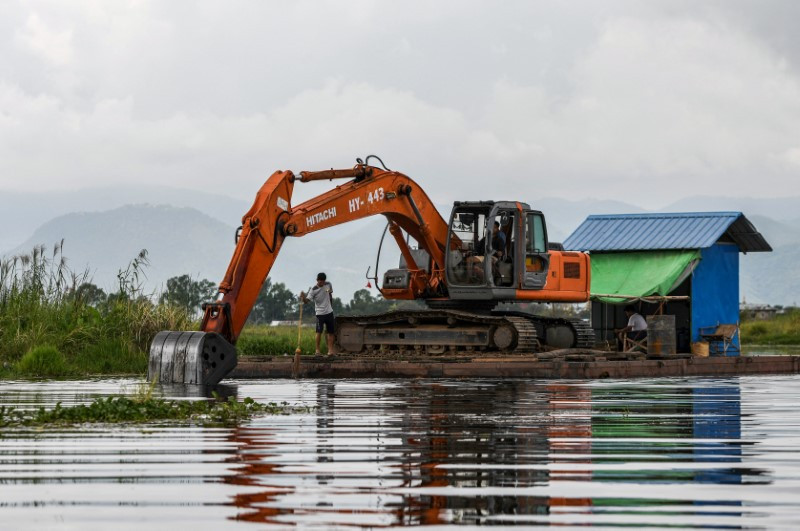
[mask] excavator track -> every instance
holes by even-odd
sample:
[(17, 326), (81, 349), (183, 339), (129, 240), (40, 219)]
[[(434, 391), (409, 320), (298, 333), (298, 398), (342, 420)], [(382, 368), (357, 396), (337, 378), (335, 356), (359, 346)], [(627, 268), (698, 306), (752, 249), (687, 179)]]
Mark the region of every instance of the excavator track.
[(580, 319), (571, 318), (567, 319), (577, 334), (577, 339), (575, 348), (584, 348), (588, 349), (595, 348), (596, 339), (594, 330), (589, 323)]
[(578, 319), (552, 318), (537, 316), (521, 312), (497, 312), (489, 314), (476, 313), (460, 310), (415, 310), (411, 311), (397, 311), (373, 315), (336, 317), (336, 337), (340, 350), (349, 353), (390, 354), (394, 353), (432, 355), (484, 352), (489, 353), (522, 354), (555, 348), (588, 347), (593, 345), (594, 335), (588, 324)]
[(595, 344), (595, 338), (594, 331), (589, 323), (581, 319), (575, 318), (548, 317), (521, 312), (507, 311), (492, 312), (492, 315), (502, 315), (508, 317), (515, 316), (526, 320), (536, 326), (538, 334), (542, 338), (541, 342), (545, 347), (554, 348), (593, 348)]

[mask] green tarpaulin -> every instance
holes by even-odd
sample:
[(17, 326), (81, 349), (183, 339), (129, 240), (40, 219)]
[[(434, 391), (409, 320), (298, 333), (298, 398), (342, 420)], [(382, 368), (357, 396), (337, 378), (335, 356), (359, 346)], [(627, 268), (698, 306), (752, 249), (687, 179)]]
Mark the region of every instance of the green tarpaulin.
[[(700, 252), (694, 251), (664, 251), (607, 253), (591, 254), (591, 287), (592, 299), (612, 303), (623, 303), (627, 298), (654, 295), (668, 295), (670, 290), (692, 262), (700, 258)], [(623, 295), (619, 298), (605, 295)]]

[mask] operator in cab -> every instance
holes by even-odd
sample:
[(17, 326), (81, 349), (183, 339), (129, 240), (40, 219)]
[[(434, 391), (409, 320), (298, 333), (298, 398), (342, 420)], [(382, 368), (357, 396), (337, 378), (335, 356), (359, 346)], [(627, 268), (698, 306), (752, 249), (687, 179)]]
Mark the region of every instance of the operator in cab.
[[(500, 230), (500, 221), (495, 221), (493, 226), (491, 242), (492, 244), (492, 255), (494, 258), (498, 258), (502, 257), (506, 242), (506, 234)], [(485, 255), (486, 250), (485, 247), (485, 238), (481, 238), (478, 244), (478, 254)], [(483, 255), (479, 259), (483, 260)]]
[(333, 355), (335, 349), (334, 344), (335, 340), (334, 333), (334, 314), (332, 304), (332, 284), (328, 282), (325, 272), (320, 272), (317, 276), (315, 286), (310, 289), (308, 294), (301, 291), (300, 296), (303, 303), (308, 303), (310, 300), (314, 302), (316, 319), (316, 338), (315, 336), (316, 355), (321, 355), (320, 347), (321, 343), (321, 338), (324, 328), (326, 335), (328, 356)]
[[(486, 238), (481, 238), (478, 242), (476, 249), (476, 255), (467, 258), (467, 267), (471, 270), (474, 277), (483, 278), (483, 263), (485, 259), (486, 251)], [(493, 267), (498, 258), (501, 258), (506, 244), (506, 234), (500, 230), (500, 223), (496, 220), (493, 226), (491, 240), (492, 249), (491, 256)]]

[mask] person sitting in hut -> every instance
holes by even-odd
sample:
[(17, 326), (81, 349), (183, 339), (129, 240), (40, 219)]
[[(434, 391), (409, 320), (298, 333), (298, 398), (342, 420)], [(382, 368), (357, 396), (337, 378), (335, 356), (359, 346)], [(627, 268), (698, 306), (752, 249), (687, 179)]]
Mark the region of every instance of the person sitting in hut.
[(637, 313), (633, 305), (628, 305), (623, 309), (628, 319), (628, 323), (626, 327), (620, 329), (616, 329), (619, 350), (623, 351), (625, 347), (625, 339), (627, 338), (636, 341), (643, 341), (647, 336), (647, 323), (644, 317)]

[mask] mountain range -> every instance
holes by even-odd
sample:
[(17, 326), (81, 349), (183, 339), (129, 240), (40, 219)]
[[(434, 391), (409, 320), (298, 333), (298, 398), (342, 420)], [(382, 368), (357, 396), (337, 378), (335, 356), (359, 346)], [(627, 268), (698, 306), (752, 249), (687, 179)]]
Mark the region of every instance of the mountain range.
[[(234, 232), (250, 203), (240, 199), (205, 192), (162, 187), (101, 188), (64, 192), (33, 193), (3, 192), (0, 196), (0, 255), (8, 256), (27, 253), (37, 244), (51, 245), (64, 239), (64, 253), (73, 272), (88, 269), (95, 283), (107, 290), (116, 289), (118, 272), (143, 249), (148, 249), (150, 264), (146, 270), (145, 290), (159, 291), (170, 277), (185, 274), (218, 282), (224, 273), (234, 248)], [(794, 304), (800, 299), (800, 270), (794, 266), (800, 259), (800, 221), (796, 209), (800, 198), (754, 199), (691, 197), (666, 206), (660, 212), (728, 210), (743, 211), (774, 248), (774, 252), (741, 255), (741, 298), (753, 303)], [(333, 283), (335, 294), (347, 301), (355, 290), (365, 287), (367, 268), (374, 274), (376, 253), (385, 224), (383, 218), (375, 217), (286, 241), (270, 275), (275, 282), (282, 282), (295, 292), (311, 285), (317, 272), (325, 271)], [(641, 207), (620, 201), (570, 200), (558, 198), (543, 198), (532, 202), (530, 206), (545, 212), (551, 241), (562, 241), (590, 214), (645, 212)], [(388, 234), (380, 258), (380, 271), (397, 266), (400, 255)], [(451, 205), (438, 205), (440, 211), (446, 219)]]

